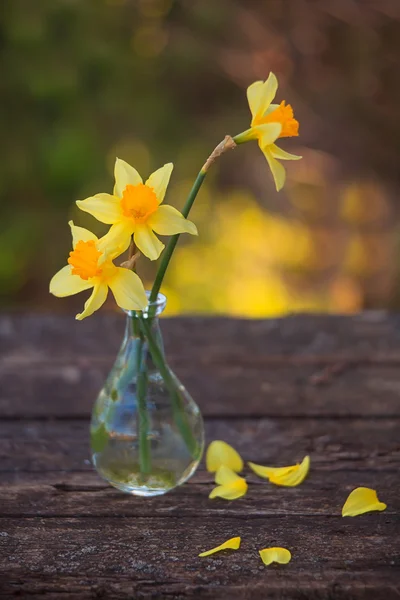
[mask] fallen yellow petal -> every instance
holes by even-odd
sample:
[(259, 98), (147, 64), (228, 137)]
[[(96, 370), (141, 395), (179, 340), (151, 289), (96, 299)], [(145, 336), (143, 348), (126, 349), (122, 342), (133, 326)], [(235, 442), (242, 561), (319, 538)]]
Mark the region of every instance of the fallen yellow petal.
[(228, 485), (236, 482), (243, 479), (243, 478), (236, 473), (231, 469), (224, 465), (221, 465), (218, 469), (215, 475), (215, 483), (222, 485)]
[(290, 562), (291, 558), (291, 554), (289, 550), (279, 547), (272, 547), (270, 548), (266, 548), (259, 551), (260, 556), (263, 562), (267, 566), (274, 562), (282, 564), (286, 564)]
[(342, 517), (352, 517), (373, 511), (382, 511), (388, 508), (386, 504), (379, 501), (375, 490), (363, 487), (360, 487), (353, 490), (348, 497), (342, 509)]
[(200, 557), (205, 557), (213, 554), (222, 550), (229, 549), (235, 550), (239, 549), (241, 541), (241, 537), (235, 537), (228, 540), (222, 544), (218, 546), (207, 551), (203, 552), (198, 555)]
[(216, 440), (211, 442), (207, 449), (206, 458), (206, 467), (209, 472), (215, 472), (223, 465), (229, 468), (233, 471), (238, 472), (242, 471), (243, 467), (243, 461), (237, 451), (224, 441)]
[(247, 462), (250, 467), (259, 477), (268, 479), (272, 476), (284, 476), (293, 471), (296, 467), (296, 465), (292, 466), (284, 467), (270, 467), (259, 465), (251, 462)]
[(246, 480), (227, 467), (223, 465), (218, 470), (215, 477), (215, 482), (219, 485), (213, 489), (209, 495), (210, 500), (211, 499), (218, 497), (228, 500), (232, 500), (237, 499), (246, 494), (248, 487)]
[(298, 485), (303, 482), (309, 472), (310, 464), (310, 460), (309, 456), (306, 456), (301, 463), (291, 466), (273, 468), (275, 467), (267, 467), (249, 462), (250, 468), (258, 475), (263, 478), (267, 478), (272, 484), (289, 487), (293, 487)]

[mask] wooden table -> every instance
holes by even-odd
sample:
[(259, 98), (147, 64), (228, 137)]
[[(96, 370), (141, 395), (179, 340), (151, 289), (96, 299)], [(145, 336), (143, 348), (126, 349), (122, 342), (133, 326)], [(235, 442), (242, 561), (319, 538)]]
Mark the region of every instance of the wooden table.
[[(245, 460), (274, 465), (292, 464), (310, 453), (312, 464), (308, 479), (297, 488), (278, 488), (248, 473), (249, 493), (238, 501), (208, 500), (213, 478), (202, 467), (189, 483), (163, 497), (149, 500), (127, 496), (106, 485), (95, 473), (89, 461), (88, 428), (91, 405), (119, 347), (123, 326), (120, 315), (97, 315), (79, 324), (70, 317), (42, 316), (3, 316), (0, 320), (1, 368), (0, 429), (0, 597), (62, 599), (87, 598), (250, 599), (400, 599), (400, 317), (368, 312), (356, 317), (297, 316), (279, 320), (252, 321), (202, 318), (164, 320), (163, 328), (169, 362), (196, 398), (206, 418), (207, 440), (222, 439), (237, 447)], [(341, 508), (349, 492), (360, 485), (375, 488), (388, 510), (352, 518), (341, 518)], [(276, 545), (288, 547), (294, 555), (287, 566), (263, 567), (257, 549)], [(199, 559), (198, 553), (239, 534), (242, 538), (241, 550)]]

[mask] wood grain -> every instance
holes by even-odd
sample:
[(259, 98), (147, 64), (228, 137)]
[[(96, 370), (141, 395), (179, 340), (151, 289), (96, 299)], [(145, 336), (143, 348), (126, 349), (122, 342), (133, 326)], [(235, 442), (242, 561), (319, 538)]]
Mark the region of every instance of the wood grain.
[[(0, 598), (90, 599), (95, 598), (138, 599), (147, 598), (231, 600), (296, 599), (300, 600), (393, 599), (400, 597), (400, 318), (375, 312), (355, 317), (298, 316), (268, 321), (190, 318), (163, 321), (168, 360), (200, 404), (206, 417), (207, 440), (223, 439), (235, 446), (246, 460), (268, 464), (291, 464), (309, 453), (313, 465), (308, 479), (298, 488), (278, 488), (246, 471), (249, 493), (235, 502), (207, 499), (214, 479), (202, 466), (188, 484), (162, 497), (144, 500), (119, 493), (97, 477), (89, 462), (88, 425), (91, 405), (118, 348), (124, 324), (118, 315), (98, 315), (79, 324), (66, 317), (4, 315), (0, 320)], [(386, 511), (343, 520), (340, 510), (349, 492), (359, 485), (375, 488), (388, 507)], [(279, 544), (293, 551), (290, 565), (265, 568), (259, 559), (258, 548)], [(238, 534), (243, 538), (240, 550), (199, 560), (198, 553)]]

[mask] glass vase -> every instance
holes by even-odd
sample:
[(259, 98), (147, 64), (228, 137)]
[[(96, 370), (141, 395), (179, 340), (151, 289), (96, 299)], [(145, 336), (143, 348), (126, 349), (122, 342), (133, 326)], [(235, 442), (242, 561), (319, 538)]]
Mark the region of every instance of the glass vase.
[(166, 297), (159, 293), (156, 303), (150, 303), (146, 311), (142, 313), (128, 312), (125, 333), (119, 353), (93, 408), (91, 424), (91, 443), (93, 464), (102, 478), (121, 491), (140, 496), (153, 496), (163, 494), (188, 480), (195, 471), (201, 459), (204, 445), (204, 430), (202, 417), (198, 406), (166, 363), (158, 317), (166, 305)]

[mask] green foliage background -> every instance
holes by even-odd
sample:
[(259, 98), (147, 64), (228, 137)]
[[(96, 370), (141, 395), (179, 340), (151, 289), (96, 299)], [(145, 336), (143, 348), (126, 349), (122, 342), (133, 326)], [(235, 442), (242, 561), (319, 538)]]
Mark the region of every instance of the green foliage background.
[[(301, 124), (301, 140), (306, 162), (294, 188), (296, 198), (275, 195), (264, 163), (255, 147), (229, 158), (211, 176), (202, 201), (212, 213), (197, 212), (201, 230), (205, 231), (214, 209), (210, 197), (220, 206), (235, 192), (252, 193), (262, 210), (288, 218), (306, 219), (312, 235), (318, 227), (331, 228), (339, 217), (335, 210), (340, 195), (326, 192), (334, 183), (339, 189), (349, 182), (378, 184), (382, 200), (367, 227), (385, 243), (397, 238), (397, 206), (400, 123), (399, 115), (400, 95), (396, 63), (400, 46), (398, 2), (349, 3), (340, 7), (327, 0), (316, 3), (309, 0), (234, 1), (122, 0), (4, 0), (0, 35), (2, 74), (0, 79), (2, 158), (0, 165), (0, 286), (2, 307), (56, 308), (46, 289), (51, 275), (64, 264), (69, 245), (68, 217), (100, 233), (104, 229), (87, 215), (77, 214), (73, 201), (100, 191), (112, 189), (112, 166), (116, 155), (134, 164), (145, 175), (171, 159), (176, 165), (174, 176), (176, 183), (168, 202), (181, 207), (186, 189), (210, 151), (226, 133), (235, 134), (247, 127), (249, 117), (244, 90), (253, 79), (265, 78), (272, 69), (282, 81), (283, 95), (293, 104)], [(396, 303), (397, 269), (387, 271), (386, 258), (375, 270), (387, 275), (380, 294), (369, 295), (368, 287), (377, 288), (376, 282), (352, 272), (360, 291), (355, 307)], [(305, 195), (334, 209), (319, 214), (297, 200)], [(301, 272), (310, 272), (324, 286), (330, 265), (316, 270), (305, 263)], [(322, 152), (321, 181), (316, 183), (314, 174), (319, 168), (314, 152)], [(397, 264), (397, 245), (390, 243), (389, 256)], [(143, 276), (151, 279), (155, 265), (144, 265)], [(300, 293), (306, 279), (291, 285), (294, 293)], [(357, 228), (366, 221), (363, 211), (357, 211)], [(202, 294), (192, 304), (193, 310), (201, 310)], [(176, 276), (169, 282), (184, 294)], [(214, 311), (212, 302), (205, 309)]]

